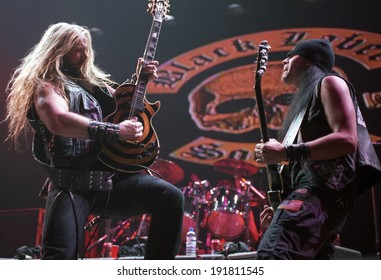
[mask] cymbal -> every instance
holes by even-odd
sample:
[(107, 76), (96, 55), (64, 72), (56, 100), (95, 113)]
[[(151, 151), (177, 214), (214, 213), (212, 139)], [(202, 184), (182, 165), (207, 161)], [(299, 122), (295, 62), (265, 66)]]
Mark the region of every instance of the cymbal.
[(223, 160), (216, 161), (214, 164), (215, 170), (216, 170), (223, 173), (233, 175), (252, 175), (258, 172), (257, 168), (251, 164), (245, 161), (233, 159), (221, 159)]
[(178, 165), (172, 161), (163, 159), (157, 159), (150, 167), (153, 171), (157, 172), (163, 179), (173, 184), (176, 184), (180, 182), (184, 177), (184, 172), (182, 168)]

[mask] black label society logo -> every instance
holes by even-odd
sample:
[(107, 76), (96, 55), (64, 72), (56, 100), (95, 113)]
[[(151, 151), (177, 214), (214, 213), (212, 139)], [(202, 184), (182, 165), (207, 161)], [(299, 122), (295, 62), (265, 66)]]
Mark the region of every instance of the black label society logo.
[[(258, 46), (263, 39), (267, 40), (270, 46), (270, 57), (265, 77), (262, 81), (262, 91), (269, 128), (276, 131), (280, 128), (288, 108), (287, 101), (289, 96), (296, 91), (293, 87), (285, 85), (280, 81), (281, 73), (283, 67), (281, 59), (285, 58), (286, 53), (302, 40), (313, 38), (325, 38), (331, 41), (336, 57), (340, 56), (355, 62), (364, 71), (375, 71), (381, 68), (381, 34), (355, 30), (327, 28), (301, 28), (297, 29), (287, 29), (249, 34), (211, 43), (178, 56), (164, 63), (159, 69), (159, 77), (148, 89), (149, 93), (170, 94), (180, 93), (184, 85), (191, 81), (191, 79), (211, 68), (224, 63), (246, 57), (252, 57), (251, 62), (255, 59)], [(232, 158), (249, 161), (254, 164), (252, 151), (255, 145), (260, 139), (253, 137), (252, 142), (240, 143), (206, 137), (202, 134), (209, 132), (219, 132), (223, 135), (230, 134), (241, 134), (260, 129), (253, 86), (255, 81), (253, 71), (255, 67), (253, 63), (227, 68), (199, 82), (190, 92), (184, 93), (188, 96), (190, 116), (199, 129), (200, 133), (195, 140), (173, 151), (170, 156), (178, 159), (203, 164), (212, 165), (215, 161), (226, 158)], [(362, 99), (364, 106), (363, 110), (381, 110), (381, 88), (373, 87), (365, 92), (358, 92), (358, 99)], [(345, 77), (351, 71), (343, 66), (336, 64), (334, 69)], [(229, 107), (229, 103), (236, 103), (242, 101), (236, 109), (225, 111), (220, 109)], [(271, 59), (271, 54), (281, 52), (283, 56), (278, 56), (278, 60)], [(381, 138), (376, 135), (372, 135), (374, 141)], [(374, 133), (381, 134), (380, 130)], [(354, 77), (348, 77), (353, 81)]]

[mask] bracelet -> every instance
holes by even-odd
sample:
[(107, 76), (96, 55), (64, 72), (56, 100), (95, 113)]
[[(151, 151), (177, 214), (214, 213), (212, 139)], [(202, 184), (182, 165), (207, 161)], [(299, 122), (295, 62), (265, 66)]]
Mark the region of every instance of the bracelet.
[(301, 144), (294, 144), (286, 146), (287, 160), (289, 162), (300, 162), (309, 160), (310, 156), (310, 152), (308, 147), (303, 143), (299, 143)]
[(115, 124), (107, 122), (100, 122), (91, 120), (88, 125), (88, 130), (89, 138), (92, 140), (98, 140), (102, 141), (105, 140), (109, 142), (115, 142), (119, 140), (119, 136), (120, 128), (118, 124)]

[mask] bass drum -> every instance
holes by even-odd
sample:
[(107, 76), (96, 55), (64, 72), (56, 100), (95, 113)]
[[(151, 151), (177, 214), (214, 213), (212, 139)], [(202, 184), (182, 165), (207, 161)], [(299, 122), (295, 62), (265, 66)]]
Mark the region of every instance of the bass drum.
[(242, 195), (235, 190), (229, 187), (220, 186), (215, 188), (211, 190), (212, 200), (210, 208), (210, 212), (207, 219), (207, 225), (211, 233), (217, 237), (221, 238), (230, 239), (234, 239), (242, 235), (245, 229), (245, 221), (242, 200)]

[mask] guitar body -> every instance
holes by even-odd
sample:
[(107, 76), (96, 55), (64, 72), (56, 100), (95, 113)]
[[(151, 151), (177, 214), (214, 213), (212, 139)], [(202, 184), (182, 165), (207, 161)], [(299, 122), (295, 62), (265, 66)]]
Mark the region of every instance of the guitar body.
[(273, 208), (275, 210), (279, 205), (282, 200), (282, 196), (284, 189), (284, 184), (282, 175), (280, 170), (281, 166), (277, 164), (273, 164), (271, 165), (267, 165), (267, 173), (269, 185), (269, 190), (267, 191), (268, 199), (270, 204)]
[[(150, 103), (144, 99), (144, 110), (134, 114), (143, 125), (144, 129), (143, 134), (140, 138), (133, 142), (131, 141), (127, 142), (119, 141), (113, 143), (105, 142), (102, 145), (102, 152), (98, 157), (101, 162), (107, 166), (117, 171), (132, 173), (137, 172), (148, 167), (154, 162), (158, 155), (160, 146), (156, 132), (152, 124), (152, 119), (159, 109), (160, 107), (160, 102)], [(131, 84), (123, 84), (117, 88), (114, 96), (116, 104), (116, 110), (104, 119), (104, 122), (119, 123), (129, 118), (131, 111), (131, 102), (133, 98), (135, 90), (135, 85)]]
[[(118, 141), (115, 143), (102, 143), (102, 152), (98, 157), (101, 162), (110, 168), (116, 171), (130, 173), (135, 173), (148, 168), (156, 159), (158, 155), (160, 146), (158, 138), (152, 124), (152, 117), (156, 114), (160, 107), (160, 102), (150, 103), (146, 100), (147, 85), (149, 81), (148, 76), (142, 72), (143, 65), (138, 73), (136, 84), (124, 83), (117, 88), (114, 94), (116, 109), (113, 113), (105, 118), (104, 121), (117, 124), (125, 120), (131, 119), (135, 117), (143, 124), (143, 135), (135, 141)], [(153, 15), (153, 20), (143, 56), (144, 64), (147, 64), (153, 61), (155, 54), (161, 28), (162, 22), (169, 11), (169, 0), (149, 0), (148, 11)]]

